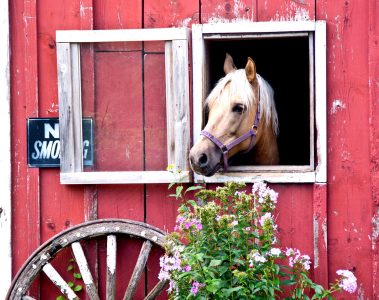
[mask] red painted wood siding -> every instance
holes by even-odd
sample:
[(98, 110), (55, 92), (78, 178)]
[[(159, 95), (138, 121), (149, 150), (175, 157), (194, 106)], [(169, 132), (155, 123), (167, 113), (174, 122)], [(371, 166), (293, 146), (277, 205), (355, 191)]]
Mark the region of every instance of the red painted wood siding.
[[(335, 270), (342, 268), (353, 269), (359, 280), (359, 295), (340, 294), (338, 299), (376, 299), (379, 293), (378, 280), (379, 250), (378, 171), (379, 155), (378, 144), (379, 112), (377, 102), (379, 93), (378, 20), (379, 4), (377, 0), (362, 1), (290, 0), (280, 1), (254, 0), (171, 1), (141, 0), (79, 0), (55, 1), (15, 0), (10, 2), (11, 32), (11, 90), (12, 112), (13, 267), (15, 273), (39, 244), (68, 227), (91, 219), (117, 217), (143, 221), (166, 230), (172, 230), (175, 220), (177, 203), (169, 198), (166, 185), (60, 186), (58, 169), (30, 169), (26, 163), (26, 139), (25, 120), (30, 117), (57, 117), (58, 111), (55, 41), (55, 31), (59, 29), (97, 29), (148, 28), (189, 26), (194, 23), (239, 20), (265, 21), (276, 20), (327, 20), (328, 181), (327, 185), (297, 184), (277, 184), (272, 186), (280, 193), (278, 222), (282, 244), (299, 248), (310, 255), (318, 267), (312, 271), (315, 279), (324, 284), (335, 279)], [(162, 43), (127, 43), (108, 45), (86, 46), (83, 55), (83, 115), (94, 115), (99, 140), (96, 169), (115, 169), (120, 168), (153, 170), (162, 169), (166, 166), (164, 60)], [(104, 273), (101, 261), (97, 262), (96, 253), (104, 254), (104, 242), (94, 246), (90, 258), (93, 266), (100, 265), (98, 278), (103, 281)], [(42, 279), (42, 287), (34, 287), (35, 296), (42, 290), (45, 299), (54, 299), (58, 292)], [(157, 267), (150, 263), (146, 285), (151, 286), (156, 281)], [(135, 258), (139, 243), (121, 245), (121, 250)], [(122, 81), (110, 81), (107, 75), (122, 78), (133, 74), (128, 86)], [(127, 149), (133, 159), (120, 166), (121, 158)], [(118, 136), (116, 144), (110, 135), (116, 127)], [(68, 254), (57, 262), (63, 269)], [(118, 272), (128, 273), (129, 265)], [(141, 286), (138, 297), (144, 293)], [(118, 289), (119, 295), (123, 288), (121, 284)], [(121, 111), (129, 117), (122, 118)]]

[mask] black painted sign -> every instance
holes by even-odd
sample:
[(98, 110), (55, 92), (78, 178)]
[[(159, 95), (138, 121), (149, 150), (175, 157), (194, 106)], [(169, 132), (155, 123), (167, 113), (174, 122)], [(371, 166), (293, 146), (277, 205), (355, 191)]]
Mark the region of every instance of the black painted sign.
[[(29, 118), (27, 121), (27, 151), (28, 167), (60, 167), (60, 151), (59, 128), (59, 118)], [(83, 162), (85, 166), (93, 166), (93, 121), (89, 118), (83, 118)]]

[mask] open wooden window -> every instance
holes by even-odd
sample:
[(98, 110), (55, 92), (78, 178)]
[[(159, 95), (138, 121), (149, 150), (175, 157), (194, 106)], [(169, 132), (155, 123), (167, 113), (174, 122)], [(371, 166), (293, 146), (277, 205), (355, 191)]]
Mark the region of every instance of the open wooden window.
[[(82, 120), (82, 81), (81, 46), (90, 44), (95, 45), (110, 43), (159, 41), (163, 43), (164, 61), (164, 67), (161, 73), (165, 72), (167, 147), (167, 163), (175, 165), (182, 170), (182, 181), (189, 182), (188, 152), (190, 139), (189, 108), (188, 50), (188, 29), (182, 28), (170, 28), (168, 29), (139, 29), (117, 30), (80, 30), (57, 31), (56, 35), (57, 47), (60, 133), (61, 153), (61, 170), (60, 179), (62, 184), (101, 184), (124, 183), (166, 183), (175, 180), (173, 174), (164, 170), (116, 170), (109, 171), (105, 170), (98, 171), (83, 169)], [(105, 55), (107, 51), (102, 50), (99, 57)], [(129, 56), (135, 55), (135, 51), (129, 51)], [(135, 105), (123, 102), (122, 106)], [(107, 67), (108, 72), (112, 73), (112, 67)], [(142, 85), (141, 80), (134, 79), (137, 83)], [(112, 97), (106, 95), (108, 101), (112, 101)], [(138, 59), (143, 60), (143, 52)], [(132, 143), (142, 143), (138, 139)], [(125, 118), (130, 118), (130, 115), (125, 114)], [(137, 74), (130, 73), (131, 78)], [(109, 64), (104, 62), (100, 67)]]
[(274, 182), (326, 182), (326, 29), (325, 22), (321, 21), (313, 22), (266, 22), (244, 23), (224, 23), (197, 25), (192, 26), (193, 51), (193, 120), (194, 140), (198, 138), (203, 127), (207, 121), (203, 111), (203, 102), (218, 80), (223, 76), (223, 63), (226, 51), (231, 54), (238, 68), (244, 67), (248, 56), (253, 58), (257, 66), (257, 72), (271, 84), (275, 93), (275, 99), (279, 120), (279, 131), (278, 142), (281, 164), (276, 166), (263, 166), (239, 165), (231, 166), (227, 172), (219, 172), (211, 177), (205, 177), (195, 174), (195, 182), (221, 182), (233, 180), (248, 182), (263, 180)]

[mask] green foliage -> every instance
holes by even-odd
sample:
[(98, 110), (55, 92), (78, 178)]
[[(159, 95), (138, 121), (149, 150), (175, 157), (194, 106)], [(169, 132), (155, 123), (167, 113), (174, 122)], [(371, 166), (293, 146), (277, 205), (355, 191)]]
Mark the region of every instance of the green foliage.
[[(212, 190), (204, 189), (200, 187), (192, 187), (185, 190), (182, 184), (169, 186), (175, 188), (175, 192), (172, 196), (183, 201), (178, 210), (177, 225), (174, 232), (168, 235), (165, 245), (166, 253), (160, 260), (161, 268), (159, 276), (160, 280), (170, 280), (169, 293), (171, 299), (179, 300), (186, 299), (272, 299), (283, 298), (283, 287), (287, 286), (290, 290), (290, 297), (285, 299), (334, 299), (331, 294), (342, 289), (337, 281), (328, 290), (316, 284), (309, 278), (310, 260), (307, 255), (301, 255), (298, 249), (282, 249), (278, 247), (277, 230), (274, 213), (278, 194), (263, 183), (254, 184), (252, 192), (247, 192), (244, 184), (232, 182)], [(196, 199), (185, 199), (185, 195), (188, 191), (202, 189), (195, 194)], [(288, 265), (282, 262), (288, 260)]]
[[(83, 288), (82, 284), (78, 283), (77, 284), (77, 280), (81, 280), (82, 279), (82, 275), (78, 272), (76, 271), (77, 267), (76, 262), (74, 258), (72, 258), (68, 260), (69, 263), (66, 270), (70, 275), (72, 278), (72, 280), (68, 281), (67, 282), (68, 286), (75, 292), (79, 292), (83, 290)], [(56, 300), (66, 300), (65, 296), (64, 295), (60, 295), (56, 297)]]

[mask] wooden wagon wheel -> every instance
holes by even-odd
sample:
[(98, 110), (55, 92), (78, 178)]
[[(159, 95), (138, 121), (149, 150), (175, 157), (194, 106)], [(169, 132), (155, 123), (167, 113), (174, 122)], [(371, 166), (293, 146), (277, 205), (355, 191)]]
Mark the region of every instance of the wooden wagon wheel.
[[(8, 293), (7, 299), (15, 299), (32, 300), (32, 297), (26, 295), (33, 281), (40, 272), (44, 272), (47, 276), (61, 291), (68, 299), (80, 299), (50, 263), (59, 251), (67, 247), (71, 247), (78, 266), (81, 273), (88, 297), (95, 300), (100, 298), (92, 276), (82, 247), (80, 241), (103, 236), (107, 236), (107, 262), (106, 293), (107, 299), (115, 299), (115, 290), (116, 281), (115, 272), (116, 268), (117, 240), (117, 236), (122, 235), (126, 235), (142, 239), (144, 241), (132, 275), (124, 295), (124, 299), (132, 299), (136, 291), (137, 286), (146, 264), (151, 249), (154, 244), (162, 247), (165, 235), (164, 232), (157, 228), (144, 223), (134, 221), (117, 219), (105, 219), (84, 223), (68, 229), (55, 236), (37, 249), (26, 262), (15, 277)], [(159, 295), (166, 285), (167, 281), (159, 281), (144, 299), (154, 299)]]

